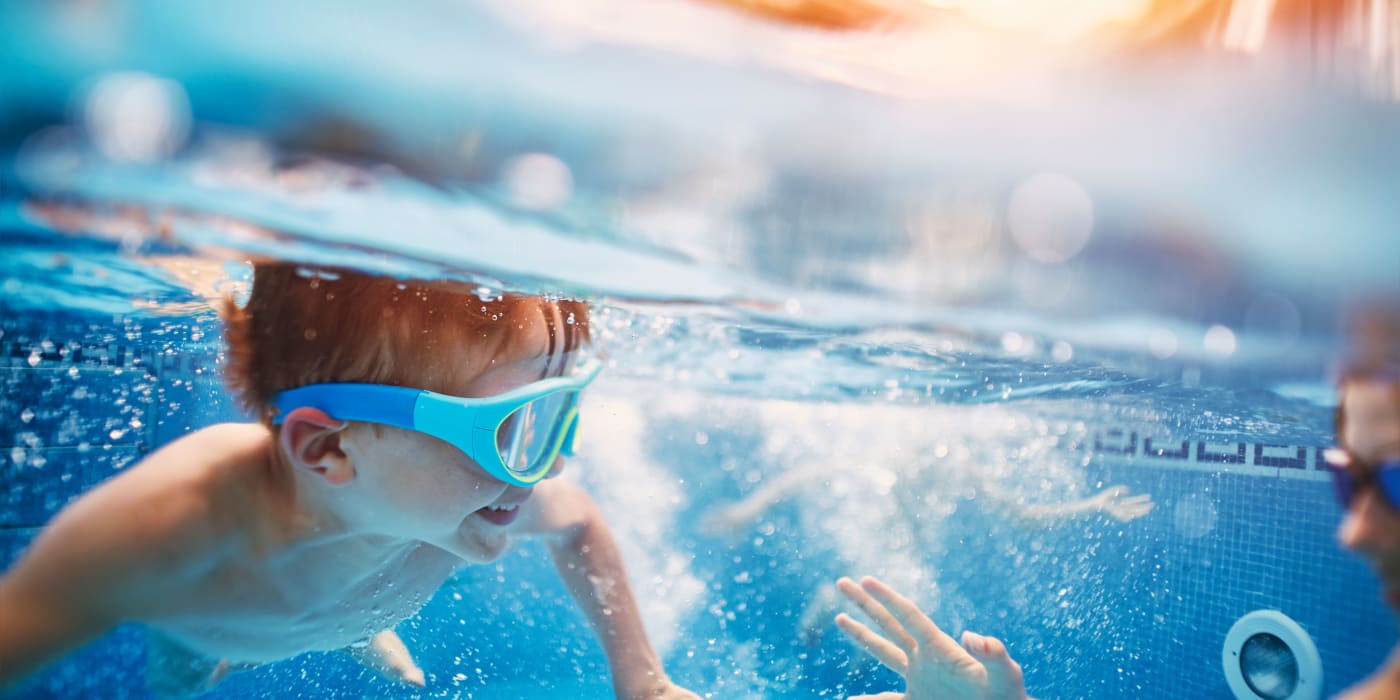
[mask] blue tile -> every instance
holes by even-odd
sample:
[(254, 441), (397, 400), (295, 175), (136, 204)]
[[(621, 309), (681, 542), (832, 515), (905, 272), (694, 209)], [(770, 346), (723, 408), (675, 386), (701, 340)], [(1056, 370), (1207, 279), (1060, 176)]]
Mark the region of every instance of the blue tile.
[(155, 404), (157, 383), (154, 376), (145, 371), (107, 367), (40, 367), (0, 367), (0, 414), (7, 417), (0, 425), (0, 447), (47, 447), (114, 444), (133, 445), (149, 442), (151, 408)]
[(83, 449), (75, 448), (10, 449), (8, 454), (0, 454), (0, 527), (30, 527), (44, 524), (66, 504), (89, 489), (134, 463), (142, 456), (144, 450), (134, 445), (115, 445)]

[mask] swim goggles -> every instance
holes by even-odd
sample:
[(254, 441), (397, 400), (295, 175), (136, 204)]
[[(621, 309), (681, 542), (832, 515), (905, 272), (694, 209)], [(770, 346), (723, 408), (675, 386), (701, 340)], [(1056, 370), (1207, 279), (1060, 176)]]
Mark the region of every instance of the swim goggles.
[(1378, 487), (1378, 492), (1392, 510), (1400, 511), (1400, 459), (1389, 459), (1373, 463), (1360, 461), (1344, 450), (1334, 448), (1326, 451), (1325, 456), (1332, 478), (1336, 495), (1343, 508), (1350, 509), (1355, 498), (1362, 491), (1373, 486)]
[(279, 423), (286, 414), (300, 407), (316, 407), (336, 419), (377, 423), (404, 428), (430, 435), (456, 446), (496, 479), (518, 486), (530, 486), (548, 475), (558, 455), (572, 456), (578, 421), (578, 394), (597, 376), (602, 364), (590, 360), (568, 376), (547, 378), (489, 398), (467, 398), (400, 386), (353, 383), (331, 383), (304, 386), (279, 393), (272, 401), (279, 412), (272, 422)]

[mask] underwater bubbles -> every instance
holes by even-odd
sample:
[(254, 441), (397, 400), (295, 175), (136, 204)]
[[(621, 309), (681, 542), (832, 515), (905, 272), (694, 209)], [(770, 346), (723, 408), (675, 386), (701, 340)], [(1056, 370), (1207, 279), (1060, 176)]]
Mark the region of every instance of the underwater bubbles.
[(176, 83), (140, 72), (115, 72), (102, 77), (88, 91), (82, 106), (82, 120), (94, 145), (107, 157), (115, 161), (134, 162), (151, 162), (170, 156), (184, 144), (190, 132), (190, 107), (183, 88)]
[(1058, 174), (1044, 173), (1030, 177), (1017, 186), (1011, 195), (1007, 213), (1007, 224), (1013, 238), (1024, 253), (1032, 259), (1046, 263), (1062, 263), (1075, 255), (1088, 243), (1093, 225), (1093, 204), (1087, 192), (1076, 180)]

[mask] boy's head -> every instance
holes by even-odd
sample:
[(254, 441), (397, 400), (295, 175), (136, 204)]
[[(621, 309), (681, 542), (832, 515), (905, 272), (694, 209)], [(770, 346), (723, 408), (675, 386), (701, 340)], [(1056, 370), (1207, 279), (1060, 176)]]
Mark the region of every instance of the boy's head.
[(268, 423), (273, 417), (272, 399), (280, 392), (305, 385), (338, 382), (386, 384), (453, 393), (453, 387), (485, 371), (498, 357), (520, 351), (531, 330), (543, 322), (547, 335), (545, 351), (550, 357), (574, 350), (589, 339), (588, 308), (583, 302), (514, 295), (482, 298), (463, 283), (405, 280), (338, 269), (308, 268), (289, 263), (262, 263), (255, 265), (251, 295), (245, 307), (227, 299), (223, 310), (229, 354), (226, 371), (229, 384), (246, 407)]
[[(531, 483), (507, 483), (456, 443), (413, 427), (340, 413), (339, 409), (302, 404), (280, 413), (275, 406), (290, 390), (311, 385), (374, 384), (376, 391), (427, 390), (455, 397), (498, 397), (564, 373), (570, 353), (588, 338), (588, 312), (583, 303), (518, 296), (484, 299), (461, 284), (401, 280), (342, 270), (310, 270), (289, 264), (262, 264), (255, 267), (251, 298), (243, 308), (227, 301), (228, 379), (245, 404), (271, 425), (280, 423), (276, 437), (278, 458), (311, 483), (327, 485), (334, 495), (317, 501), (335, 509), (338, 520), (358, 530), (427, 541), (468, 561), (483, 562), (497, 558), (509, 542), (506, 531), (532, 492)], [(559, 467), (558, 454), (545, 451), (537, 462), (551, 474)], [(382, 407), (371, 399), (350, 403), (353, 411), (376, 413)], [(471, 431), (471, 426), (452, 425), (449, 437)], [(535, 436), (523, 417), (512, 422)]]

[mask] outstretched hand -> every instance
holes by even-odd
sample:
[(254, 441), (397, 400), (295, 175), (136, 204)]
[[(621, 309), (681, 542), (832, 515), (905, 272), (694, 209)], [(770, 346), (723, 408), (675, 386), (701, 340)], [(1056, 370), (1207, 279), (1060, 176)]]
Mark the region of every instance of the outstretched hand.
[(1110, 487), (1097, 494), (1093, 498), (1097, 505), (1099, 511), (1122, 522), (1129, 522), (1145, 515), (1155, 507), (1150, 494), (1129, 495), (1129, 488), (1120, 485)]
[(999, 640), (965, 631), (960, 644), (943, 631), (912, 602), (876, 579), (866, 576), (859, 585), (844, 576), (837, 583), (838, 589), (876, 622), (884, 636), (843, 613), (835, 617), (838, 627), (883, 664), (905, 678), (905, 693), (884, 693), (851, 700), (1028, 700), (1021, 669)]
[(425, 673), (417, 666), (408, 649), (393, 629), (387, 629), (375, 634), (365, 646), (347, 648), (351, 656), (362, 664), (390, 680), (421, 688), (425, 686), (426, 680)]
[(655, 683), (642, 688), (635, 688), (627, 689), (615, 688), (615, 694), (619, 699), (632, 700), (701, 700), (699, 695), (674, 683), (665, 677), (660, 677)]

